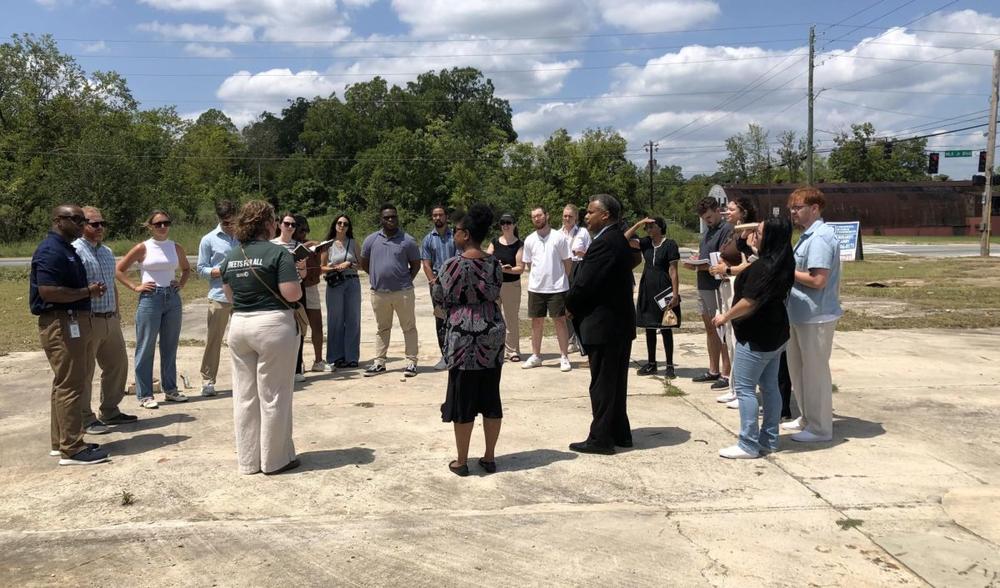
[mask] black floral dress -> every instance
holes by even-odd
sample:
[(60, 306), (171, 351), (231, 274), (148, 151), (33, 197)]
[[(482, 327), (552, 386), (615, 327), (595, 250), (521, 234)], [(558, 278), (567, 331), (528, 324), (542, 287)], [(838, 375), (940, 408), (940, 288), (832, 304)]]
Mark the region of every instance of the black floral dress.
[[(640, 238), (640, 248), (644, 261), (644, 269), (640, 280), (638, 296), (636, 306), (636, 319), (638, 327), (650, 329), (663, 329), (662, 320), (664, 312), (655, 301), (655, 296), (667, 288), (672, 286), (669, 274), (669, 267), (671, 263), (680, 259), (679, 249), (675, 241), (664, 238), (658, 246), (654, 247), (651, 237)], [(678, 328), (680, 325), (680, 306), (673, 309), (678, 319)]]

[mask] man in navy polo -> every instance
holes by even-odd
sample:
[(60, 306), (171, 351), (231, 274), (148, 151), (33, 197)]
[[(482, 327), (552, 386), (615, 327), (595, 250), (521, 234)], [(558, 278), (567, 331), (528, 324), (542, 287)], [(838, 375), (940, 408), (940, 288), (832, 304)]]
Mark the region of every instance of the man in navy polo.
[[(456, 255), (456, 249), (452, 230), (447, 226), (447, 212), (444, 205), (437, 204), (432, 208), (431, 217), (434, 227), (425, 237), (422, 242), (421, 251), (422, 266), (432, 292), (439, 271), (445, 261)], [(438, 370), (447, 369), (447, 363), (444, 357), (445, 327), (444, 310), (435, 306), (434, 311), (437, 338), (442, 357), (434, 368)]]
[(411, 377), (417, 374), (418, 337), (415, 318), (415, 303), (413, 281), (421, 266), (420, 253), (415, 240), (399, 227), (399, 219), (396, 207), (388, 203), (380, 206), (380, 230), (368, 236), (363, 242), (360, 261), (361, 268), (368, 273), (371, 287), (371, 301), (377, 325), (375, 357), (364, 373), (365, 377), (375, 376), (386, 371), (385, 364), (389, 345), (393, 314), (397, 316), (403, 333), (407, 363), (403, 371), (405, 377)]
[(90, 299), (102, 297), (107, 289), (107, 284), (99, 282), (88, 283), (84, 263), (71, 243), (82, 235), (86, 218), (80, 206), (65, 203), (52, 210), (52, 228), (33, 254), (30, 272), (29, 303), (32, 314), (37, 315), (40, 340), (54, 374), (51, 396), (51, 448), (61, 456), (59, 465), (89, 465), (107, 461), (109, 454), (95, 444), (87, 444), (84, 439), (82, 398), (88, 375), (95, 360), (92, 338)]

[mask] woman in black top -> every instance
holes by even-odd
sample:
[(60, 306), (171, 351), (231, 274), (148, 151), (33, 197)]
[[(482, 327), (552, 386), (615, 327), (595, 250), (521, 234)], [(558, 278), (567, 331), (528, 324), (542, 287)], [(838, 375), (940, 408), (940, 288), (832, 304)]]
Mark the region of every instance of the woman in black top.
[[(753, 458), (777, 449), (781, 402), (778, 383), (779, 361), (789, 337), (789, 325), (785, 302), (794, 281), (795, 262), (790, 243), (792, 230), (789, 219), (771, 218), (759, 225), (760, 235), (756, 261), (739, 274), (735, 282), (733, 304), (727, 312), (714, 318), (713, 323), (718, 328), (732, 320), (736, 341), (733, 378), (739, 406), (741, 424), (738, 444), (719, 450), (720, 456), (735, 459)], [(758, 426), (758, 404), (755, 392), (758, 384), (762, 392), (763, 408), (763, 426)]]
[(521, 301), (521, 276), (524, 271), (523, 254), (523, 241), (519, 238), (514, 216), (510, 213), (504, 213), (499, 220), (501, 235), (491, 241), (486, 250), (487, 254), (494, 255), (502, 264), (501, 308), (506, 325), (505, 350), (507, 359), (512, 362), (519, 362), (519, 313)]
[[(667, 365), (665, 375), (669, 378), (674, 378), (673, 351), (673, 338), (671, 328), (679, 327), (681, 318), (678, 274), (677, 267), (680, 256), (676, 242), (665, 237), (666, 223), (662, 217), (642, 219), (625, 232), (625, 237), (631, 241), (638, 229), (644, 226), (648, 236), (639, 240), (639, 247), (645, 263), (639, 286), (638, 298), (636, 305), (636, 318), (637, 326), (645, 329), (648, 359), (646, 364), (637, 370), (637, 375), (648, 375), (655, 374), (657, 370), (656, 353), (656, 331), (661, 332), (666, 354)], [(676, 324), (664, 327), (663, 318), (667, 309), (671, 310), (677, 318)], [(666, 308), (661, 308), (656, 299), (670, 295)]]

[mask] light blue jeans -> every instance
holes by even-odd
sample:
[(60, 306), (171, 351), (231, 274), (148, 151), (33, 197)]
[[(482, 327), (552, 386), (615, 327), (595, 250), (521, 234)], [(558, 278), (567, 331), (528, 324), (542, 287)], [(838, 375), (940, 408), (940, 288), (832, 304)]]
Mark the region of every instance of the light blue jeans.
[(161, 389), (165, 392), (177, 390), (176, 359), (182, 320), (182, 305), (179, 292), (171, 287), (158, 287), (153, 291), (140, 293), (136, 314), (136, 341), (135, 364), (136, 395), (139, 400), (153, 396), (152, 380), (154, 352), (159, 339)]
[[(741, 422), (738, 445), (745, 451), (754, 455), (777, 450), (781, 407), (781, 398), (778, 380), (780, 357), (785, 345), (774, 351), (751, 351), (749, 344), (736, 342), (732, 373), (732, 377), (738, 402)], [(763, 426), (758, 426), (758, 403), (756, 392), (758, 384), (762, 392), (763, 410)]]
[(331, 364), (338, 360), (342, 360), (347, 363), (359, 361), (360, 349), (361, 284), (359, 279), (349, 278), (338, 286), (326, 288), (327, 323), (327, 346), (326, 361)]

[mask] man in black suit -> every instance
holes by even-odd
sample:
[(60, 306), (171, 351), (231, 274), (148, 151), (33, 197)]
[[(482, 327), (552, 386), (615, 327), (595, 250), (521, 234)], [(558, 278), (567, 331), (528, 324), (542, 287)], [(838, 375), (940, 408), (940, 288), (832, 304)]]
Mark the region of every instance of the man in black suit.
[(635, 310), (632, 294), (633, 283), (632, 269), (635, 265), (631, 249), (620, 228), (621, 205), (613, 196), (601, 194), (590, 198), (585, 219), (588, 228), (595, 237), (578, 269), (565, 301), (581, 341), (590, 359), (591, 384), (590, 391), (593, 417), (588, 438), (582, 442), (569, 444), (571, 450), (586, 453), (613, 454), (616, 447), (632, 447), (632, 437), (626, 410), (628, 367), (632, 342), (635, 338)]

